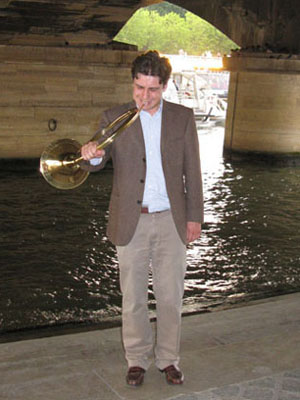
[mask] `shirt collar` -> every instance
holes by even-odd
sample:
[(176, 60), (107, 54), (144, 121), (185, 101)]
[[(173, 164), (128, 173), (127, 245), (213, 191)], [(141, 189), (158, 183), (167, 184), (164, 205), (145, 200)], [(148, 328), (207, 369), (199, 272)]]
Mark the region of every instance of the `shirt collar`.
[(142, 108), (141, 113), (141, 115), (145, 115), (143, 116), (148, 115), (153, 117), (156, 116), (160, 116), (162, 114), (163, 104), (163, 99), (161, 99), (160, 104), (158, 109), (155, 113), (154, 115), (149, 114), (148, 112), (143, 110)]

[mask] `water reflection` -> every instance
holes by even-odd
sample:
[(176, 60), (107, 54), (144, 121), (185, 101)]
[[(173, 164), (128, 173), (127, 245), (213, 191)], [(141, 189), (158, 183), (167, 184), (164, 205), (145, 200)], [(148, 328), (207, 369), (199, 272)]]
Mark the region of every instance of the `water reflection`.
[[(251, 164), (232, 165), (223, 163), (220, 159), (215, 170), (212, 166), (212, 161), (208, 159), (208, 169), (204, 154), (202, 158), (205, 172), (205, 201), (208, 229), (203, 232), (203, 238), (193, 247), (199, 247), (198, 258), (197, 250), (193, 249), (187, 281), (189, 297), (188, 302), (193, 298), (196, 302), (201, 299), (202, 306), (230, 302), (235, 302), (258, 296), (266, 296), (299, 289), (299, 279), (296, 272), (300, 264), (300, 259), (297, 249), (300, 237), (299, 233), (300, 211), (298, 198), (300, 190), (299, 177), (300, 173), (299, 169), (267, 167), (263, 165)], [(201, 269), (197, 264), (196, 260), (200, 260)], [(199, 282), (198, 277), (203, 277)]]
[[(37, 169), (33, 171), (15, 171), (1, 170), (0, 175), (0, 188), (2, 195), (0, 202), (1, 259), (0, 264), (0, 320), (2, 332), (33, 327), (60, 325), (71, 322), (77, 323), (102, 324), (120, 316), (121, 299), (118, 281), (118, 269), (115, 249), (107, 240), (105, 232), (112, 174), (110, 170), (91, 175), (83, 185), (71, 191), (62, 191), (49, 186), (39, 174)], [(188, 247), (188, 267), (184, 305), (186, 311), (197, 311), (244, 301), (253, 298), (262, 297), (299, 290), (300, 284), (299, 274), (300, 258), (298, 250), (300, 236), (299, 232), (300, 214), (300, 168), (278, 168), (252, 163), (235, 164), (225, 163), (222, 157), (224, 131), (223, 127), (199, 128), (205, 199), (205, 214), (206, 222), (202, 238)], [(151, 285), (149, 290), (150, 302), (154, 304)]]

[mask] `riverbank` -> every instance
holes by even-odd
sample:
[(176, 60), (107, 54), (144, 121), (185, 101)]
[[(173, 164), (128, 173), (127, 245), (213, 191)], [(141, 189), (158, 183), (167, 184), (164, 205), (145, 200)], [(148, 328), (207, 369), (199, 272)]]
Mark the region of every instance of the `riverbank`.
[(299, 309), (300, 293), (296, 293), (252, 302), (242, 307), (184, 317), (183, 321), (181, 355), (181, 366), (186, 377), (184, 385), (177, 387), (167, 385), (163, 376), (152, 365), (146, 375), (144, 385), (136, 390), (126, 387), (125, 380), (126, 368), (120, 338), (120, 328), (118, 328), (0, 344), (0, 400), (34, 400), (42, 398), (46, 400), (142, 400), (198, 400), (271, 399), (300, 399), (300, 328)]

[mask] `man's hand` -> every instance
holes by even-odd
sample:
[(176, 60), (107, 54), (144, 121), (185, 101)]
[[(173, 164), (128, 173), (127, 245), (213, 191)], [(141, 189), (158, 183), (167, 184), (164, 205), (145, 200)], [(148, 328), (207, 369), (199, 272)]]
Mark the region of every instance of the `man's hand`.
[(196, 222), (187, 222), (187, 243), (193, 242), (195, 240), (201, 237), (201, 224)]
[(97, 150), (98, 143), (94, 141), (92, 141), (82, 146), (81, 150), (81, 154), (84, 160), (88, 161), (94, 158), (100, 158), (104, 157), (105, 153), (105, 150), (101, 149)]

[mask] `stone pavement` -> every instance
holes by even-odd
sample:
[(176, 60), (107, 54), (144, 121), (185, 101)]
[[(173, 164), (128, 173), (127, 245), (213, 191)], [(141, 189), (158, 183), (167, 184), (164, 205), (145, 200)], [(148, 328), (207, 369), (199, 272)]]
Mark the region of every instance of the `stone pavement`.
[(215, 388), (201, 392), (196, 392), (190, 395), (184, 394), (169, 398), (168, 400), (300, 400), (300, 368), (293, 370), (268, 376), (262, 378), (224, 386), (219, 388)]
[(186, 378), (184, 384), (176, 387), (167, 385), (163, 375), (152, 365), (146, 375), (144, 385), (138, 389), (128, 388), (125, 383), (126, 366), (120, 339), (120, 328), (69, 334), (0, 344), (0, 400), (182, 400), (300, 400), (300, 293), (287, 295), (253, 302), (237, 308), (184, 317), (183, 321), (181, 355), (181, 366)]

